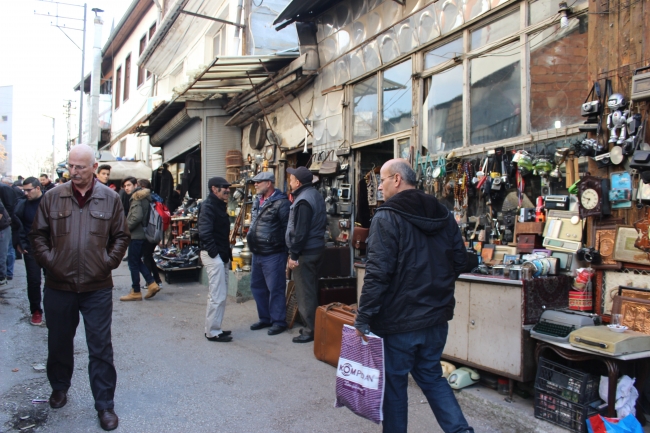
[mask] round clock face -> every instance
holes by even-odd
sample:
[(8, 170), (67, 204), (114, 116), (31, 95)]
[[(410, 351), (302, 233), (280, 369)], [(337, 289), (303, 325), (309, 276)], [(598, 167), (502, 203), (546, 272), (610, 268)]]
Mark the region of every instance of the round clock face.
[(597, 192), (593, 189), (589, 188), (590, 189), (586, 189), (582, 192), (581, 199), (581, 204), (585, 209), (590, 210), (595, 208), (599, 203), (599, 197)]

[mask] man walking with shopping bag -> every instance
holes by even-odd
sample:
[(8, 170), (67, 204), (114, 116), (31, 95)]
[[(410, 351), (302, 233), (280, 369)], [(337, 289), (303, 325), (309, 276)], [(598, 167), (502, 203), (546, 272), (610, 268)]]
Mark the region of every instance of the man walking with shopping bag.
[(432, 196), (416, 189), (416, 175), (408, 163), (401, 159), (393, 159), (384, 164), (381, 169), (379, 190), (383, 191), (385, 203), (377, 208), (369, 230), (366, 270), (355, 326), (358, 334), (366, 334), (371, 331), (384, 339), (385, 373), (386, 381), (383, 410), (383, 432), (388, 433), (406, 433), (408, 420), (408, 374), (410, 373), (423, 391), (438, 422), (445, 433), (474, 432), (465, 419), (451, 388), (443, 376), (440, 361), (448, 333), (448, 321), (453, 318), (455, 281), (466, 264), (466, 252), (459, 228), (452, 214)]

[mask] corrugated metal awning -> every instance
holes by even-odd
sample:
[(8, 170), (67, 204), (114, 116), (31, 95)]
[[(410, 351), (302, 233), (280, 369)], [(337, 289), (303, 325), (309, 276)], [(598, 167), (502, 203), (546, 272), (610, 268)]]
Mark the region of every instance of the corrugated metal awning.
[(292, 0), (278, 16), (273, 23), (275, 25), (280, 24), (275, 30), (280, 30), (290, 24), (297, 21), (309, 21), (319, 15), (332, 6), (340, 2), (342, 0)]
[(236, 94), (252, 90), (251, 80), (254, 86), (259, 84), (268, 78), (269, 74), (277, 71), (299, 57), (299, 52), (294, 50), (272, 55), (221, 57), (214, 60), (212, 64), (205, 68), (195, 79), (176, 99), (183, 97), (182, 99), (204, 101), (225, 94)]

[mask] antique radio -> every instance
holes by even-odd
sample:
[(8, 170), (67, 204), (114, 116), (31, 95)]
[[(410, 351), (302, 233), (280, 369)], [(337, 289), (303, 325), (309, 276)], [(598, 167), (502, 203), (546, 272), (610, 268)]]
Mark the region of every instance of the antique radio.
[(569, 210), (569, 196), (565, 195), (549, 195), (544, 197), (545, 208), (548, 210), (554, 209), (559, 210)]
[(642, 74), (638, 74), (639, 71), (646, 70), (650, 69), (650, 67), (644, 67), (636, 70), (632, 78), (631, 95), (630, 99), (633, 101), (638, 101), (650, 99), (650, 71)]
[(616, 356), (631, 353), (650, 351), (650, 336), (639, 332), (628, 330), (622, 333), (613, 332), (605, 326), (596, 326), (592, 327), (583, 327), (571, 333), (569, 339), (571, 345), (579, 348), (612, 356)]
[(554, 211), (549, 211), (544, 231), (544, 237), (543, 246), (548, 249), (556, 251), (572, 252), (574, 253), (582, 248), (582, 237), (583, 227), (578, 217), (576, 212), (552, 210)]

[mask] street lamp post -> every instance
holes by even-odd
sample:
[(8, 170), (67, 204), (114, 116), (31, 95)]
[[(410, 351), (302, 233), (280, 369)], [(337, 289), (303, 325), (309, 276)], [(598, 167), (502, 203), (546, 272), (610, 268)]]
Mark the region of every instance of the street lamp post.
[(55, 149), (55, 121), (56, 119), (54, 117), (43, 114), (44, 117), (47, 117), (52, 119), (52, 173), (53, 179), (57, 177), (56, 170)]

